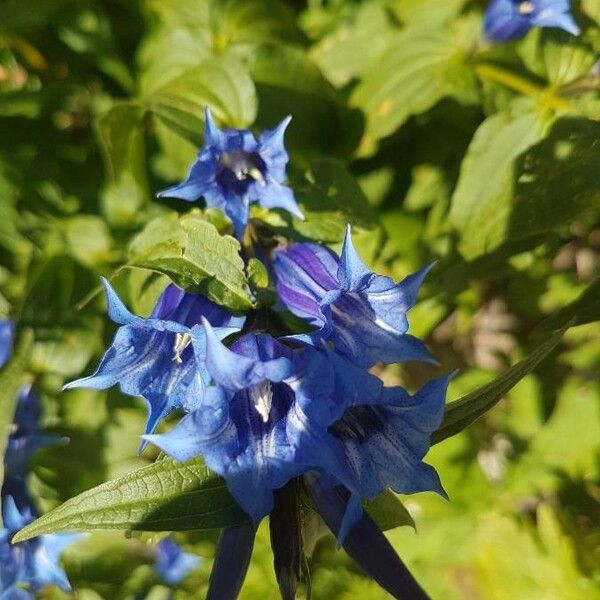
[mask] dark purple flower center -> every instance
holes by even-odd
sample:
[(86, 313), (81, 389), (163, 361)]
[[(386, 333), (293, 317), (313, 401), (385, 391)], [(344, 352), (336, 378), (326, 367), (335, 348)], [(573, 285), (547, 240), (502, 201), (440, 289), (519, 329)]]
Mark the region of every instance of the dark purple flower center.
[(267, 167), (264, 161), (257, 152), (247, 152), (240, 150), (234, 150), (230, 152), (223, 152), (219, 158), (216, 179), (219, 185), (231, 192), (240, 195), (245, 194), (250, 184), (257, 181), (260, 185), (266, 185), (265, 176)]
[(329, 432), (335, 436), (342, 440), (350, 438), (355, 440), (362, 441), (370, 435), (381, 430), (385, 424), (385, 420), (376, 407), (370, 406), (355, 406), (347, 410), (344, 414), (341, 419), (329, 427)]

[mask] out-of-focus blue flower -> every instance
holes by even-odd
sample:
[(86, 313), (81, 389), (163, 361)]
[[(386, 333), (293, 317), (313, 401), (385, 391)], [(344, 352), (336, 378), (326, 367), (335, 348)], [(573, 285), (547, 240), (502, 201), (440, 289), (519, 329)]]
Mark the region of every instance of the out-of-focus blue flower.
[(160, 579), (169, 585), (173, 586), (177, 585), (192, 571), (201, 563), (201, 559), (194, 554), (186, 552), (176, 543), (170, 538), (165, 538), (157, 544), (156, 549), (155, 570)]
[(205, 112), (204, 144), (189, 172), (186, 180), (180, 184), (159, 192), (158, 197), (172, 197), (194, 202), (203, 196), (207, 206), (220, 209), (230, 218), (234, 226), (236, 237), (241, 240), (247, 222), (250, 202), (257, 202), (266, 208), (281, 208), (300, 218), (304, 218), (296, 203), (292, 190), (284, 185), (287, 163), (289, 158), (284, 146), (284, 133), (292, 117), (285, 118), (275, 129), (265, 131), (257, 138), (248, 130), (229, 129), (221, 130), (217, 127), (208, 108)]
[(485, 35), (490, 39), (498, 42), (513, 40), (521, 37), (534, 27), (553, 27), (562, 29), (574, 35), (579, 35), (580, 31), (571, 14), (570, 0), (491, 0), (485, 13), (484, 26)]
[(5, 466), (5, 477), (2, 487), (2, 496), (10, 495), (19, 507), (23, 508), (31, 504), (25, 482), (30, 460), (33, 454), (42, 447), (62, 443), (61, 438), (40, 433), (39, 426), (41, 415), (40, 398), (30, 384), (21, 387), (11, 430), (4, 458)]
[(0, 367), (2, 367), (9, 359), (12, 354), (14, 338), (14, 324), (12, 320), (8, 319), (0, 320)]
[(202, 343), (198, 340), (195, 353), (191, 346), (191, 328), (204, 317), (215, 327), (216, 335), (222, 338), (238, 330), (243, 325), (244, 317), (235, 317), (203, 296), (187, 293), (171, 284), (163, 292), (149, 318), (143, 318), (130, 313), (107, 281), (103, 279), (108, 305), (108, 313), (112, 320), (120, 325), (112, 344), (103, 357), (95, 374), (66, 384), (65, 389), (80, 387), (104, 389), (118, 383), (123, 393), (144, 398), (148, 404), (149, 414), (145, 433), (153, 432), (160, 420), (176, 408), (191, 410), (196, 407), (203, 394), (205, 371), (204, 365)]
[[(242, 508), (258, 523), (273, 508), (273, 490), (281, 487), (292, 478), (304, 472), (315, 458), (304, 450), (315, 446), (307, 441), (313, 436), (321, 436), (327, 426), (339, 418), (344, 408), (332, 402), (333, 374), (325, 355), (310, 348), (294, 351), (265, 334), (246, 334), (227, 348), (219, 341), (208, 322), (204, 321), (206, 336), (206, 365), (215, 385), (207, 388), (205, 396), (197, 410), (187, 416), (168, 434), (143, 436), (177, 460), (185, 461), (202, 454), (208, 467), (225, 478), (230, 492)], [(195, 348), (199, 335), (195, 327), (193, 337)]]
[(29, 509), (19, 510), (11, 496), (4, 496), (2, 500), (3, 527), (0, 531), (0, 590), (3, 598), (26, 598), (30, 597), (25, 591), (18, 594), (16, 586), (28, 586), (31, 590), (36, 591), (48, 585), (55, 585), (66, 591), (71, 590), (70, 585), (65, 573), (59, 564), (60, 557), (65, 548), (82, 537), (80, 534), (65, 534), (41, 536), (35, 539), (12, 545), (10, 541), (13, 535), (34, 519), (33, 512)]
[(313, 333), (290, 336), (299, 342), (318, 345), (323, 341), (332, 341), (337, 351), (359, 365), (369, 368), (377, 362), (393, 363), (411, 360), (432, 361), (431, 357), (421, 341), (406, 333), (408, 329), (407, 312), (415, 303), (419, 288), (429, 269), (425, 268), (396, 284), (392, 279), (370, 272), (354, 249), (348, 227), (340, 258), (325, 247), (310, 243), (293, 244), (276, 252), (274, 262), (279, 297), (285, 307), (317, 328)]

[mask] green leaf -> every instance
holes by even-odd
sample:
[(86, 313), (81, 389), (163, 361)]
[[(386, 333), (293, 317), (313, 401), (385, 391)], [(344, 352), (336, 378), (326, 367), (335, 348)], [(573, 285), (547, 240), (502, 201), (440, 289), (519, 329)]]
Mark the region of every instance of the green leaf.
[(492, 382), (454, 402), (447, 404), (443, 421), (440, 427), (432, 436), (432, 444), (438, 443), (449, 437), (455, 435), (470, 425), (497, 404), (506, 393), (524, 377), (533, 371), (537, 366), (559, 343), (567, 328), (563, 328), (540, 345), (527, 357), (512, 367)]
[(410, 526), (414, 529), (416, 529), (415, 523), (412, 517), (399, 498), (391, 490), (386, 490), (372, 500), (368, 500), (363, 503), (363, 507), (383, 532), (392, 529), (402, 526)]
[(600, 154), (597, 149), (600, 136), (600, 122), (590, 119), (564, 118), (557, 120), (545, 139), (528, 150), (518, 159), (515, 168), (515, 183), (510, 215), (503, 241), (512, 241), (567, 227), (574, 219), (589, 219), (591, 223), (600, 213)]
[(114, 105), (97, 119), (96, 126), (97, 136), (105, 160), (108, 183), (102, 198), (103, 211), (108, 221), (114, 226), (125, 227), (135, 225), (140, 220), (140, 209), (148, 202), (149, 196), (145, 159), (145, 138), (143, 124), (146, 110), (135, 102), (122, 102)]
[(143, 99), (144, 105), (161, 121), (180, 135), (198, 146), (202, 138), (203, 124), (203, 111), (206, 106), (210, 106), (216, 118), (233, 127), (245, 127), (255, 120), (257, 108), (256, 92), (253, 81), (244, 66), (233, 57), (221, 57), (205, 60), (199, 65), (186, 70)]
[(543, 137), (551, 121), (551, 114), (531, 111), (529, 100), (522, 99), (512, 105), (512, 110), (498, 113), (485, 120), (477, 130), (462, 163), (458, 182), (452, 198), (450, 221), (461, 233), (460, 252), (468, 261), (499, 245), (504, 239), (511, 211), (513, 186), (516, 175), (515, 159)]
[(66, 5), (73, 2), (73, 0), (28, 0), (27, 5), (20, 0), (4, 0), (0, 6), (0, 33), (10, 32), (24, 28), (29, 29), (45, 26), (54, 16), (58, 11)]
[(165, 459), (114, 480), (102, 484), (84, 492), (41, 517), (20, 531), (12, 541), (16, 543), (42, 535), (66, 531), (86, 531), (114, 529), (144, 531), (181, 531), (215, 529), (241, 523), (247, 518), (231, 497), (223, 480), (211, 473), (199, 459), (181, 464), (170, 459)]
[(200, 292), (216, 303), (226, 307), (237, 313), (243, 312), (252, 308), (252, 301), (250, 297), (242, 259), (239, 254), (240, 245), (232, 236), (221, 236), (215, 226), (205, 220), (198, 211), (193, 211), (181, 217), (173, 213), (150, 222), (139, 235), (134, 238), (130, 247), (130, 266), (151, 269), (169, 276), (179, 287), (191, 292)]
[(78, 215), (64, 221), (65, 235), (69, 253), (83, 265), (92, 267), (106, 264), (112, 260), (113, 254), (111, 250), (112, 242), (110, 232), (104, 220), (97, 215)]
[(27, 289), (19, 317), (20, 322), (34, 328), (36, 333), (36, 337), (31, 356), (31, 369), (40, 373), (50, 372), (68, 376), (78, 375), (91, 358), (101, 348), (101, 335), (103, 319), (97, 316), (90, 306), (87, 311), (78, 311), (75, 307), (76, 303), (86, 296), (98, 283), (96, 276), (67, 256), (58, 255), (32, 266), (27, 277)]
[(291, 174), (291, 185), (305, 217), (304, 221), (291, 217), (288, 213), (268, 211), (258, 208), (254, 209), (255, 213), (277, 231), (295, 238), (327, 242), (337, 242), (342, 240), (345, 232), (346, 225), (350, 224), (366, 229), (377, 228), (377, 217), (357, 182), (341, 162), (334, 159), (321, 159), (312, 162), (308, 172)]
[[(25, 370), (27, 366), (33, 340), (33, 332), (30, 330), (26, 330), (19, 341), (19, 345), (13, 357), (0, 372), (0, 457), (4, 457), (11, 430), (20, 387), (23, 382)], [(4, 481), (4, 460), (0, 460), (0, 481)], [(2, 523), (2, 517), (0, 513), (0, 527)]]
[(269, 284), (269, 275), (266, 266), (259, 260), (253, 257), (249, 259), (247, 268), (248, 278), (254, 288), (259, 289), (267, 288)]
[(417, 26), (427, 28), (438, 27), (458, 15), (468, 0), (393, 0), (390, 4), (396, 18), (405, 25), (410, 26)]
[(536, 328), (542, 331), (552, 331), (564, 327), (566, 323), (571, 323), (571, 326), (583, 325), (589, 323), (600, 320), (600, 277), (593, 281), (575, 301), (543, 320)]
[[(386, 46), (397, 33), (397, 28), (393, 26), (392, 21), (385, 6), (377, 3), (367, 3), (360, 6), (351, 23), (344, 22), (333, 32), (322, 39), (311, 49), (310, 56), (317, 64), (331, 83), (337, 87), (341, 87), (347, 84), (352, 79), (363, 75), (380, 55)], [(362, 48), (359, 53), (356, 48)]]
[(255, 127), (265, 129), (274, 127), (278, 120), (289, 114), (293, 117), (286, 135), (286, 147), (308, 159), (316, 154), (332, 154), (350, 152), (357, 145), (360, 135), (361, 121), (358, 111), (350, 111), (316, 66), (300, 48), (278, 44), (264, 44), (246, 57), (246, 62), (257, 87), (260, 108)]
[(468, 51), (478, 35), (478, 29), (469, 21), (461, 21), (454, 32), (439, 29), (421, 28), (409, 29), (398, 34), (382, 54), (381, 59), (375, 63), (351, 95), (350, 103), (364, 112), (367, 119), (366, 129), (360, 149), (362, 155), (373, 153), (378, 140), (391, 134), (411, 116), (425, 112), (446, 96), (451, 96), (462, 102), (476, 102), (476, 87), (473, 72), (467, 62)]
[(597, 59), (596, 53), (584, 40), (581, 36), (575, 36), (556, 28), (545, 28), (532, 31), (517, 47), (517, 51), (528, 68), (539, 76), (544, 78), (555, 87), (561, 86), (574, 81), (590, 72)]

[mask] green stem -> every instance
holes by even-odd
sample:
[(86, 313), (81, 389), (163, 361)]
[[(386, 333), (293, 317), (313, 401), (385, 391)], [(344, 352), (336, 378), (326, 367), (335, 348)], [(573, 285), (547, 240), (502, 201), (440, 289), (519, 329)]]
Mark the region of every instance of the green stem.
[(475, 66), (475, 73), (480, 78), (498, 83), (523, 95), (532, 97), (541, 102), (553, 110), (562, 112), (570, 110), (570, 103), (566, 100), (553, 95), (551, 91), (540, 87), (516, 74), (488, 63), (481, 63)]

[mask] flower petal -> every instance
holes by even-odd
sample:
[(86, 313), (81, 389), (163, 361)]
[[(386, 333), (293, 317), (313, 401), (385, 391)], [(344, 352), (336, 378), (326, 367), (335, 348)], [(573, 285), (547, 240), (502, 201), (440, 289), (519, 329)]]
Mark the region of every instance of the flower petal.
[(274, 209), (276, 208), (285, 210), (303, 221), (305, 218), (296, 201), (292, 190), (288, 187), (280, 184), (274, 178), (270, 177), (267, 181), (266, 185), (262, 186), (258, 184), (253, 185), (254, 194), (253, 195), (261, 206), (268, 209)]
[(209, 582), (206, 600), (236, 600), (243, 584), (250, 563), (256, 532), (255, 528), (252, 524), (248, 523), (237, 526), (226, 528), (222, 530), (217, 546), (214, 563)]
[[(206, 364), (209, 372), (217, 383), (231, 390), (241, 390), (259, 383), (265, 380), (274, 381), (282, 381), (293, 373), (294, 366), (290, 359), (283, 356), (263, 361), (246, 357), (225, 347), (218, 339), (208, 321), (202, 320), (206, 333)], [(266, 343), (265, 339), (255, 335), (252, 339), (259, 343)]]
[[(380, 406), (356, 406), (348, 409), (340, 421), (333, 426), (332, 433), (343, 446), (347, 466), (353, 474), (354, 483), (350, 487), (362, 497), (373, 498), (389, 487), (399, 493), (413, 493), (421, 491), (434, 491), (446, 497), (438, 476), (434, 469), (421, 461), (429, 448), (431, 434), (440, 424), (443, 414), (445, 393), (451, 375), (430, 381), (411, 398), (402, 388), (385, 388)], [(341, 466), (340, 473), (346, 473)]]
[(204, 110), (204, 145), (214, 147), (222, 150), (224, 146), (224, 137), (223, 133), (216, 124), (213, 118), (210, 108), (207, 105)]
[(12, 354), (14, 337), (14, 322), (9, 319), (0, 320), (0, 368), (7, 362)]
[(321, 476), (311, 473), (304, 478), (307, 483), (310, 495), (324, 521), (341, 542), (348, 555), (375, 581), (395, 598), (410, 600), (427, 600), (428, 597), (398, 556), (388, 540), (369, 516), (364, 512), (349, 531), (343, 536), (341, 529), (344, 515), (348, 514), (348, 505), (352, 502), (347, 491), (333, 487)]
[(353, 245), (351, 237), (351, 228), (347, 224), (337, 276), (340, 285), (343, 290), (357, 290), (367, 285), (373, 274), (367, 267), (357, 253)]

